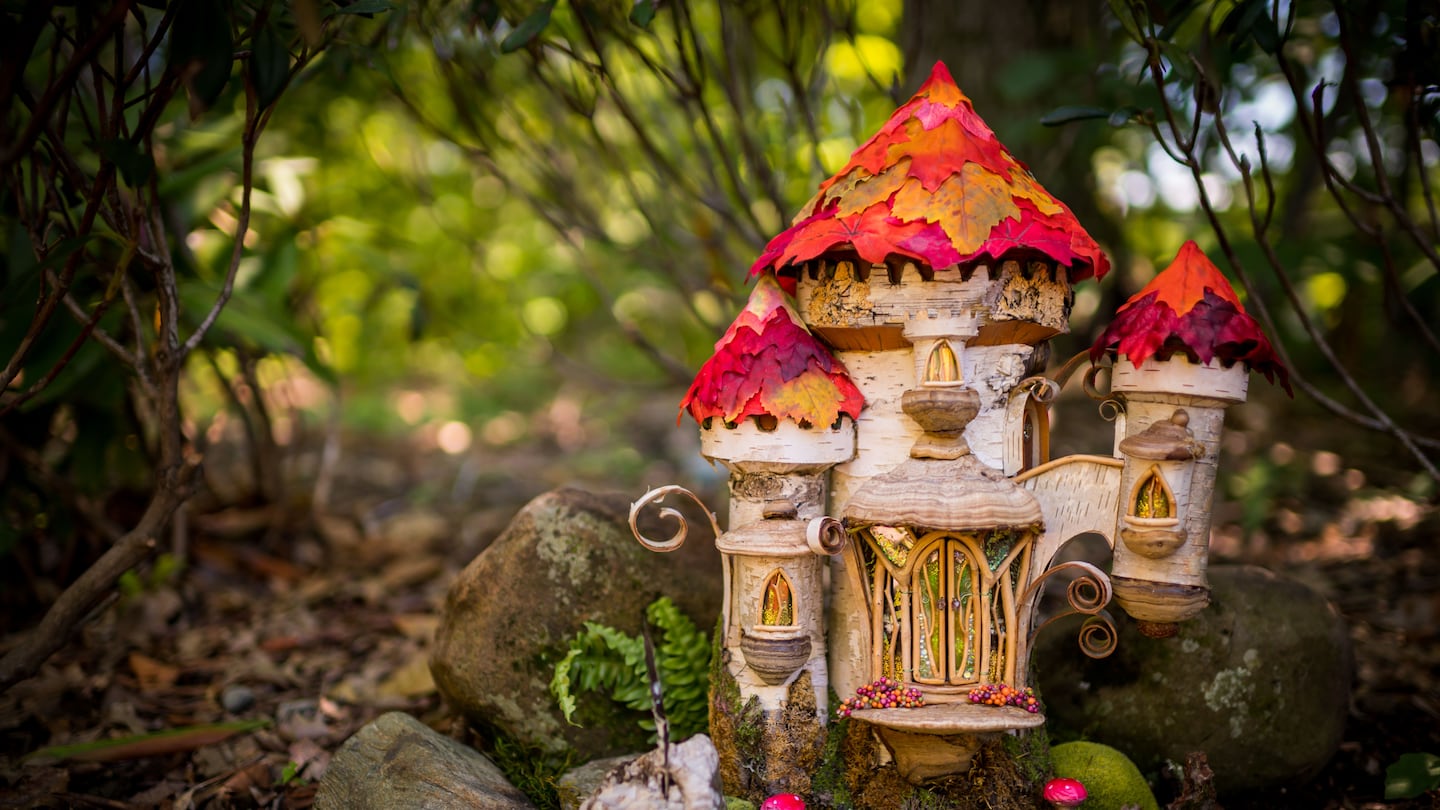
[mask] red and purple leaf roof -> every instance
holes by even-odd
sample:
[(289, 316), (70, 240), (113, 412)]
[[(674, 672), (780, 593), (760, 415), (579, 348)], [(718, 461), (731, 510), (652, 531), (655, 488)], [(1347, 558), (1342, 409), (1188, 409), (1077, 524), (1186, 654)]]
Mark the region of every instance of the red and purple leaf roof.
[(1167, 356), (1171, 351), (1182, 350), (1202, 364), (1218, 358), (1225, 364), (1241, 361), (1273, 382), (1277, 378), (1288, 394), (1291, 390), (1287, 372), (1257, 322), (1246, 313), (1231, 284), (1193, 241), (1184, 243), (1173, 262), (1119, 308), (1112, 323), (1091, 348), (1091, 361), (1098, 361), (1107, 350), (1124, 355), (1137, 367), (1156, 355)]
[(937, 62), (929, 79), (849, 161), (802, 210), (792, 226), (772, 239), (750, 270), (752, 276), (808, 261), (828, 252), (849, 253), (874, 264), (898, 258), (918, 261), (940, 270), (961, 262), (996, 260), (1015, 249), (1039, 252), (1068, 267), (1073, 281), (1106, 274), (1110, 262), (1067, 207), (1042, 188), (1025, 166), (1005, 149), (954, 82), (944, 64)]
[(715, 347), (715, 353), (701, 368), (680, 406), (682, 413), (686, 410), (701, 424), (716, 416), (729, 425), (751, 416), (771, 416), (823, 428), (831, 426), (842, 414), (857, 418), (865, 400), (838, 359), (805, 327), (772, 273), (766, 273), (757, 282), (747, 304)]

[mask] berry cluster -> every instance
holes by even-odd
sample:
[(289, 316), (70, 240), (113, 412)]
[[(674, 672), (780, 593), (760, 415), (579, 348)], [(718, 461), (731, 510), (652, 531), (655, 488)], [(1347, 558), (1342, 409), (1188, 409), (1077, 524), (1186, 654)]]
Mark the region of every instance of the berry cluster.
[(849, 717), (853, 711), (864, 709), (912, 708), (924, 706), (923, 694), (917, 689), (908, 687), (902, 689), (898, 681), (883, 677), (869, 684), (857, 687), (856, 696), (844, 700), (837, 709), (839, 717)]
[(997, 706), (1014, 706), (1032, 713), (1038, 713), (1041, 706), (1031, 686), (1020, 690), (1005, 684), (984, 684), (968, 692), (970, 703)]

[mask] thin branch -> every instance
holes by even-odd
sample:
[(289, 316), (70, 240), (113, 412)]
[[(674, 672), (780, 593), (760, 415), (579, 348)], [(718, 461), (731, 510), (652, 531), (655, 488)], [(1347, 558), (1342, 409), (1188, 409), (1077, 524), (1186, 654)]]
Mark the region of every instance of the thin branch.
[[(1328, 342), (1309, 316), (1281, 261), (1260, 225), (1262, 221), (1251, 197), (1250, 204), (1253, 236), (1260, 247), (1306, 333), (1348, 390), (1386, 431), (1399, 440), (1432, 478), (1440, 482), (1440, 470), (1419, 447), (1410, 433), (1397, 425), (1365, 392), (1334, 353)], [(1280, 336), (1268, 312), (1237, 255), (1228, 234), (1220, 220), (1203, 182), (1201, 165), (1192, 144), (1182, 148), (1183, 162), (1190, 170), (1202, 208), (1229, 263), (1246, 288), (1251, 300), (1272, 335)], [(1176, 127), (1174, 110), (1164, 93), (1165, 81), (1157, 66), (1151, 63), (1151, 74), (1160, 96), (1160, 102), (1173, 131)], [(1277, 349), (1288, 366), (1293, 366), (1285, 355), (1283, 345), (1277, 341)], [(1268, 173), (1269, 167), (1262, 154), (1261, 172)], [(1222, 127), (1216, 132), (1222, 140), (1228, 137)], [(1250, 172), (1248, 166), (1238, 165), (1242, 174)], [(1197, 106), (1196, 116), (1204, 114)]]
[(41, 131), (60, 95), (68, 94), (77, 75), (92, 59), (109, 38), (111, 30), (123, 24), (133, 0), (119, 0), (99, 22), (95, 30), (85, 43), (77, 48), (61, 74), (48, 84), (47, 91), (39, 100), (31, 112), (31, 116), (26, 126), (14, 143), (4, 145), (0, 152), (0, 166), (8, 165), (28, 152)]
[[(85, 250), (82, 246), (67, 257), (63, 271), (59, 274), (56, 285), (41, 302), (20, 344), (12, 354), (10, 360), (0, 375), (0, 391), (8, 389), (20, 371), (26, 358), (48, 323), (56, 308), (68, 290)], [(88, 235), (93, 227), (103, 194), (103, 190), (114, 180), (115, 166), (103, 159), (81, 220), (78, 233)], [(42, 261), (46, 257), (37, 255), (37, 261)]]
[(249, 230), (253, 184), (254, 154), (258, 131), (257, 101), (252, 88), (246, 87), (247, 104), (246, 123), (242, 139), (241, 203), (234, 235), (231, 255), (222, 287), (210, 309), (195, 330), (179, 349), (179, 362), (195, 350), (218, 318), (221, 311), (228, 302), (233, 292), (234, 284), (244, 252), (244, 239)]
[(0, 694), (32, 674), (56, 651), (65, 644), (84, 618), (110, 595), (120, 576), (149, 557), (156, 549), (161, 532), (175, 510), (188, 494), (198, 465), (197, 461), (181, 468), (163, 471), (162, 476), (141, 519), (133, 529), (127, 532), (72, 584), (65, 589), (38, 625), (0, 659)]

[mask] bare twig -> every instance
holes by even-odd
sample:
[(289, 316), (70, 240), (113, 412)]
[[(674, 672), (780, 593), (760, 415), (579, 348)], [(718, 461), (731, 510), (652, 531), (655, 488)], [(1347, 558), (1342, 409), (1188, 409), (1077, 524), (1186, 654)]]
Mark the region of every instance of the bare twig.
[[(1238, 158), (1220, 116), (1216, 116), (1215, 133), (1244, 179), (1253, 235), (1302, 328), (1345, 387), (1369, 415), (1366, 419), (1396, 438), (1432, 478), (1440, 482), (1440, 470), (1420, 447), (1417, 438), (1401, 427), (1370, 397), (1334, 352), (1328, 341), (1312, 320), (1268, 237), (1269, 209), (1263, 212), (1259, 209), (1250, 164)], [(1149, 62), (1150, 79), (1158, 91), (1165, 120), (1175, 137), (1179, 163), (1189, 169), (1203, 210), (1231, 267), (1246, 288), (1252, 303), (1270, 333), (1277, 337), (1276, 348), (1293, 373), (1293, 365), (1288, 360), (1273, 319), (1235, 251), (1227, 230), (1221, 222), (1203, 182), (1201, 160), (1196, 151), (1196, 139), (1181, 140), (1178, 135), (1180, 129), (1173, 106), (1165, 93), (1167, 81), (1158, 58)], [(1338, 415), (1349, 417), (1355, 415), (1350, 409), (1331, 407), (1338, 404), (1325, 397), (1316, 399)], [(1267, 159), (1262, 148), (1260, 170), (1271, 195), (1273, 191)], [(1196, 68), (1201, 71), (1199, 82), (1211, 81), (1197, 60)], [(1158, 53), (1158, 43), (1152, 34), (1149, 44), (1152, 54)], [(1195, 121), (1205, 114), (1197, 104)], [(1313, 386), (1303, 385), (1302, 390), (1313, 391)]]

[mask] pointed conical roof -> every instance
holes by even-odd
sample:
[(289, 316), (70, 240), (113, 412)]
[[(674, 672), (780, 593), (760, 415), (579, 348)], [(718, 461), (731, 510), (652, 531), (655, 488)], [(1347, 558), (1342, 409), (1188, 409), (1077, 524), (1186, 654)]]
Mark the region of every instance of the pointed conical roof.
[(1182, 246), (1173, 262), (1117, 310), (1115, 319), (1090, 349), (1092, 363), (1109, 350), (1124, 355), (1137, 367), (1152, 357), (1166, 358), (1175, 351), (1183, 351), (1202, 364), (1218, 357), (1227, 365), (1239, 360), (1274, 383), (1276, 377), (1289, 394), (1288, 374), (1258, 323), (1248, 315), (1228, 280), (1192, 239)]
[(1040, 186), (1026, 166), (1006, 150), (954, 82), (944, 64), (937, 62), (929, 79), (850, 160), (801, 211), (793, 226), (773, 238), (751, 269), (751, 276), (806, 261), (831, 251), (857, 254), (865, 262), (880, 263), (897, 257), (916, 260), (938, 270), (960, 263), (998, 258), (1016, 249), (1040, 252), (1071, 268), (1071, 280), (1103, 276), (1109, 269), (1108, 257), (1079, 225), (1072, 212)]
[(773, 274), (766, 273), (759, 278), (746, 306), (715, 346), (715, 354), (703, 365), (679, 407), (703, 424), (714, 416), (731, 425), (749, 416), (766, 415), (828, 429), (842, 414), (857, 418), (864, 404), (863, 396), (849, 377), (843, 365), (803, 324)]

